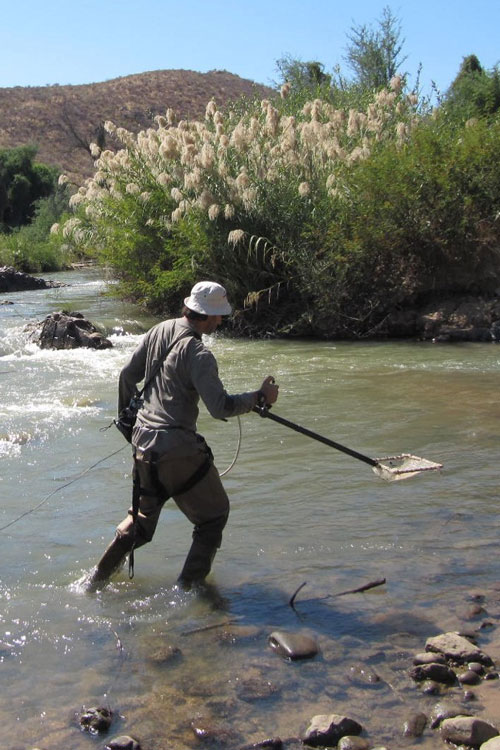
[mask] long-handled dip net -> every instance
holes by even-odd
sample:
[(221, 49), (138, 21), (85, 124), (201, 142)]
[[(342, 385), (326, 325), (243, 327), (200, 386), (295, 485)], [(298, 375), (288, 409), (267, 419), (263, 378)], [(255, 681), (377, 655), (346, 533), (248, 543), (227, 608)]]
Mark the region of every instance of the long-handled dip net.
[(413, 477), (424, 472), (439, 470), (443, 468), (442, 464), (410, 454), (403, 454), (374, 459), (364, 455), (332, 440), (281, 417), (271, 412), (269, 406), (257, 406), (252, 409), (262, 417), (268, 418), (289, 428), (360, 460), (370, 465), (375, 474), (386, 481), (397, 481)]

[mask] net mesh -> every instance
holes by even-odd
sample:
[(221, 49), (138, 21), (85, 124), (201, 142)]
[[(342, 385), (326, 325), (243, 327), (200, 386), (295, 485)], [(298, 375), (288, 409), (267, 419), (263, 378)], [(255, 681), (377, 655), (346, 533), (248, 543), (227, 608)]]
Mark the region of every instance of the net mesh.
[(397, 481), (410, 478), (424, 472), (438, 470), (442, 469), (443, 465), (420, 457), (409, 454), (403, 454), (396, 456), (392, 456), (376, 459), (377, 465), (373, 467), (373, 471), (381, 478), (388, 481)]

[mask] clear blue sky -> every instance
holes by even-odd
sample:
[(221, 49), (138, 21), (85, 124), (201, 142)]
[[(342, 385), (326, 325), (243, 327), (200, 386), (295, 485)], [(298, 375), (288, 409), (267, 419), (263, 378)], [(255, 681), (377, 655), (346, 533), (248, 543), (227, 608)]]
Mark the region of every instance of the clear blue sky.
[(266, 85), (277, 79), (276, 60), (286, 55), (305, 61), (319, 60), (328, 72), (338, 63), (348, 72), (343, 60), (349, 32), (353, 24), (373, 24), (380, 16), (385, 5), (401, 20), (404, 52), (408, 57), (404, 67), (413, 83), (420, 62), (423, 66), (421, 80), (424, 93), (431, 93), (431, 81), (435, 81), (439, 91), (445, 91), (455, 76), (464, 56), (474, 53), (487, 70), (500, 62), (500, 0), (399, 0), (394, 2), (363, 0), (340, 2), (332, 0), (186, 0), (61, 0), (0, 0), (0, 87), (99, 82), (120, 76), (160, 69), (188, 69), (204, 72), (213, 69), (223, 69)]

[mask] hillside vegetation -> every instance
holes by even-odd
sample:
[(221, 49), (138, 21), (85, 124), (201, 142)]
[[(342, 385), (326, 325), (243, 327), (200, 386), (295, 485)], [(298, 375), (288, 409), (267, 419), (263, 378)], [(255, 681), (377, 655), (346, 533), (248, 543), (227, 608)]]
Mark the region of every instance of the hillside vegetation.
[(116, 271), (122, 294), (162, 313), (174, 313), (193, 282), (203, 276), (224, 282), (238, 310), (232, 324), (243, 333), (356, 337), (374, 334), (393, 311), (436, 295), (493, 293), (500, 280), (498, 200), (500, 193), (499, 149), (500, 117), (461, 120), (450, 117), (447, 110), (419, 113), (417, 95), (405, 93), (401, 76), (395, 76), (388, 85), (366, 97), (364, 108), (338, 107), (326, 96), (307, 100), (283, 87), (281, 99), (255, 101), (242, 112), (230, 108), (222, 111), (210, 100), (203, 120), (179, 121), (170, 112), (136, 135), (107, 121), (105, 130), (121, 141), (121, 150), (96, 152), (95, 174), (69, 199), (74, 216), (54, 227), (52, 236), (65, 248), (99, 257)]
[[(127, 78), (94, 87), (72, 87), (51, 91), (53, 116), (72, 148), (70, 166), (57, 182), (69, 195), (69, 214), (40, 200), (32, 223), (5, 236), (3, 256), (28, 269), (33, 267), (33, 227), (45, 233), (50, 215), (55, 217), (49, 236), (39, 242), (41, 268), (87, 256), (114, 270), (117, 293), (161, 314), (175, 314), (194, 281), (208, 277), (224, 283), (235, 306), (232, 330), (243, 334), (340, 338), (406, 334), (406, 324), (394, 334), (393, 318), (415, 319), (414, 309), (463, 296), (494, 299), (500, 286), (500, 70), (484, 70), (475, 54), (467, 56), (450, 88), (433, 107), (398, 71), (404, 61), (398, 20), (386, 7), (375, 31), (365, 26), (353, 28), (347, 61), (356, 75), (350, 80), (337, 68), (328, 74), (317, 60), (304, 63), (287, 57), (277, 63), (282, 76), (280, 92), (259, 87), (226, 73), (182, 75), (168, 97), (160, 84), (167, 72)], [(25, 183), (17, 172), (5, 194), (16, 199)], [(147, 81), (150, 88), (141, 87), (139, 103), (134, 98), (134, 83)], [(88, 174), (75, 190), (75, 172)], [(40, 141), (40, 159), (46, 159), (47, 144)], [(17, 118), (30, 119), (20, 106)], [(76, 169), (76, 155), (86, 160)], [(209, 91), (207, 80), (220, 86)]]
[(37, 145), (39, 161), (58, 168), (77, 184), (81, 184), (84, 178), (92, 174), (94, 161), (89, 152), (89, 143), (101, 141), (99, 145), (113, 148), (115, 144), (104, 132), (103, 123), (108, 120), (135, 133), (150, 126), (155, 116), (164, 113), (167, 108), (173, 108), (181, 119), (202, 118), (208, 100), (214, 97), (220, 107), (242, 97), (251, 98), (269, 95), (271, 89), (224, 71), (202, 73), (186, 70), (159, 70), (119, 78), (100, 83), (81, 85), (0, 88), (0, 150), (28, 144)]

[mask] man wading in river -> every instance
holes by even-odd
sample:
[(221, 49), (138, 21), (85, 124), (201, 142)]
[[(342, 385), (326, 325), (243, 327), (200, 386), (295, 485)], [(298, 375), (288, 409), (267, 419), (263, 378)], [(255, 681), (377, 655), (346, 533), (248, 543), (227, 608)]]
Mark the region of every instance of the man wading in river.
[[(278, 387), (271, 376), (265, 377), (260, 390), (229, 396), (219, 378), (216, 358), (202, 343), (202, 334), (213, 334), (222, 321), (222, 317), (231, 313), (225, 289), (215, 282), (201, 281), (194, 286), (189, 297), (184, 300), (183, 317), (162, 322), (148, 332), (123, 368), (120, 375), (118, 413), (129, 404), (139, 382), (145, 381), (144, 402), (138, 413), (132, 436), (136, 495), (138, 500), (138, 513), (130, 509), (127, 516), (118, 526), (115, 538), (106, 550), (87, 583), (87, 589), (94, 590), (102, 587), (128, 554), (150, 541), (153, 537), (163, 504), (170, 496), (194, 526), (192, 544), (177, 582), (187, 590), (195, 583), (203, 581), (210, 571), (229, 513), (229, 502), (213, 460), (212, 454), (203, 437), (196, 432), (199, 397), (203, 400), (212, 417), (222, 419), (250, 412), (257, 403), (273, 404), (278, 398)], [(163, 359), (168, 349), (168, 354), (156, 374), (147, 382), (154, 365)]]

